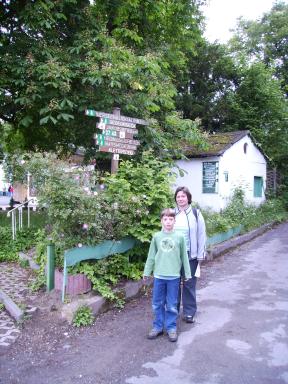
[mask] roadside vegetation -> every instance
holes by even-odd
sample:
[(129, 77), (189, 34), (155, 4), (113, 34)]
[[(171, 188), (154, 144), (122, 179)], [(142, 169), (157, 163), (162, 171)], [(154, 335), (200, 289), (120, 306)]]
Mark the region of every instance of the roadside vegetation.
[[(33, 212), (31, 220), (32, 227), (17, 232), (16, 240), (12, 241), (11, 228), (7, 222), (0, 227), (0, 261), (18, 261), (18, 251), (31, 252), (35, 260), (40, 266), (33, 289), (38, 289), (45, 281), (46, 250), (48, 243), (52, 241), (56, 246), (56, 267), (63, 268), (64, 249), (98, 244), (105, 240), (118, 240), (126, 236), (134, 236), (139, 244), (125, 254), (116, 255), (100, 260), (83, 262), (69, 269), (69, 273), (83, 273), (92, 281), (93, 289), (120, 307), (125, 303), (112, 289), (121, 281), (141, 278), (150, 240), (153, 233), (160, 229), (159, 213), (163, 207), (174, 206), (173, 196), (170, 185), (174, 177), (169, 163), (155, 159), (152, 152), (144, 152), (140, 161), (123, 161), (117, 174), (107, 175), (88, 174), (81, 167), (73, 171), (67, 170), (67, 163), (56, 159), (54, 155), (25, 155), (25, 165), (18, 169), (18, 177), (27, 172), (33, 173), (38, 195), (40, 209), (37, 214)], [(220, 214), (207, 210), (202, 210), (206, 223), (208, 236), (224, 232), (241, 224), (243, 233), (267, 223), (278, 223), (288, 218), (284, 203), (281, 199), (270, 198), (258, 208), (245, 203), (244, 192), (240, 189), (236, 189), (227, 207)]]

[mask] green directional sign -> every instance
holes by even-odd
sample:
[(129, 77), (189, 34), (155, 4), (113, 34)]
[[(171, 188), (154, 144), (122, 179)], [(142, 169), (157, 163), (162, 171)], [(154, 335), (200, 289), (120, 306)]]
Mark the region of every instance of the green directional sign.
[(116, 137), (117, 137), (117, 131), (109, 129), (105, 129), (107, 130), (103, 130), (103, 135), (107, 136)]
[(105, 144), (105, 136), (102, 134), (97, 134), (96, 139), (96, 141), (97, 145), (104, 146)]
[(100, 123), (107, 124), (109, 124), (109, 118), (107, 117), (101, 117), (100, 119)]
[(95, 116), (96, 118), (96, 111), (91, 109), (86, 109), (85, 111), (85, 115), (88, 116), (90, 116), (94, 117)]

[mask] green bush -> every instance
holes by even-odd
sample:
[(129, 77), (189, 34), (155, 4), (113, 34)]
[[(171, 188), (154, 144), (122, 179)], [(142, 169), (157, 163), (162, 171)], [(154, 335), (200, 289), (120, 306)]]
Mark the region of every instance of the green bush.
[(225, 232), (229, 229), (240, 225), (241, 223), (244, 232), (254, 229), (264, 224), (274, 222), (281, 222), (288, 219), (288, 213), (285, 207), (285, 205), (282, 199), (274, 199), (276, 198), (267, 199), (266, 202), (257, 207), (253, 205), (245, 203), (244, 197), (244, 193), (240, 188), (237, 188), (232, 196), (230, 201), (225, 209), (221, 213), (217, 213), (209, 211), (202, 211), (206, 222), (208, 236), (211, 236), (217, 233)]
[(80, 263), (69, 269), (69, 274), (83, 273), (90, 279), (93, 285), (93, 289), (99, 292), (104, 297), (109, 300), (114, 302), (117, 307), (122, 307), (124, 303), (124, 299), (115, 292), (114, 293), (113, 288), (119, 281), (128, 279), (137, 280), (141, 279), (143, 272), (144, 265), (143, 262), (137, 262), (131, 263), (127, 254), (119, 254), (100, 260), (93, 260)]
[(73, 320), (73, 326), (78, 327), (91, 325), (93, 323), (94, 319), (91, 308), (87, 306), (81, 306), (76, 312), (74, 317)]
[[(55, 155), (45, 154), (47, 155), (36, 154), (26, 157), (26, 162), (22, 172), (31, 172), (37, 190), (37, 194), (40, 206), (47, 208), (47, 219), (50, 230), (49, 237), (56, 243), (59, 253), (63, 255), (65, 249), (74, 247), (80, 244), (95, 245), (105, 240), (122, 238), (127, 235), (132, 235), (142, 242), (149, 242), (153, 233), (160, 228), (159, 214), (162, 208), (173, 205), (170, 184), (173, 178), (169, 164), (156, 159), (152, 152), (144, 152), (141, 159), (121, 162), (117, 175), (106, 175), (101, 181), (98, 174), (93, 171), (89, 172), (84, 168), (70, 169), (66, 162), (59, 160)], [(101, 190), (99, 186), (100, 182), (105, 183), (105, 189)]]
[(12, 239), (12, 235), (11, 228), (5, 227), (0, 227), (0, 262), (2, 261), (11, 262), (15, 262), (19, 260), (19, 256), (18, 255), (20, 251), (24, 252), (33, 247), (37, 243), (37, 239), (40, 234), (32, 228), (28, 229), (19, 230), (14, 241)]

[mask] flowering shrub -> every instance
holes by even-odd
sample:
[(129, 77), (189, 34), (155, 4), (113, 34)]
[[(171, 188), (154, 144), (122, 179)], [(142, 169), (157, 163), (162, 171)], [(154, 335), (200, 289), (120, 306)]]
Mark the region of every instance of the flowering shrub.
[(49, 237), (58, 245), (58, 253), (63, 254), (64, 249), (85, 245), (94, 245), (108, 239), (120, 239), (127, 235), (132, 235), (142, 242), (149, 242), (154, 231), (159, 229), (160, 220), (159, 215), (162, 208), (171, 206), (172, 198), (170, 186), (172, 177), (169, 165), (154, 158), (152, 152), (144, 152), (141, 161), (122, 161), (118, 173), (114, 175), (106, 175), (101, 182), (105, 184), (104, 190), (99, 187), (99, 178), (94, 170), (90, 171), (80, 167), (75, 168), (69, 167), (67, 162), (59, 160), (55, 154), (34, 154), (26, 157), (25, 163), (21, 164), (23, 172), (29, 172), (33, 177), (33, 182), (37, 190), (37, 197), (40, 205), (47, 213)]

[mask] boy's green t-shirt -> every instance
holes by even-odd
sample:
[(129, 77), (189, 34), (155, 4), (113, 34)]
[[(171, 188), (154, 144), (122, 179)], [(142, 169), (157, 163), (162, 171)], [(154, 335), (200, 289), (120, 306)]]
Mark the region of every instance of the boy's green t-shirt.
[(174, 231), (168, 232), (161, 231), (156, 233), (153, 237), (151, 242), (147, 259), (144, 270), (144, 276), (149, 276), (152, 274), (160, 276), (179, 277), (180, 275), (182, 265), (183, 265), (186, 278), (191, 278), (191, 274), (185, 240), (183, 235)]

